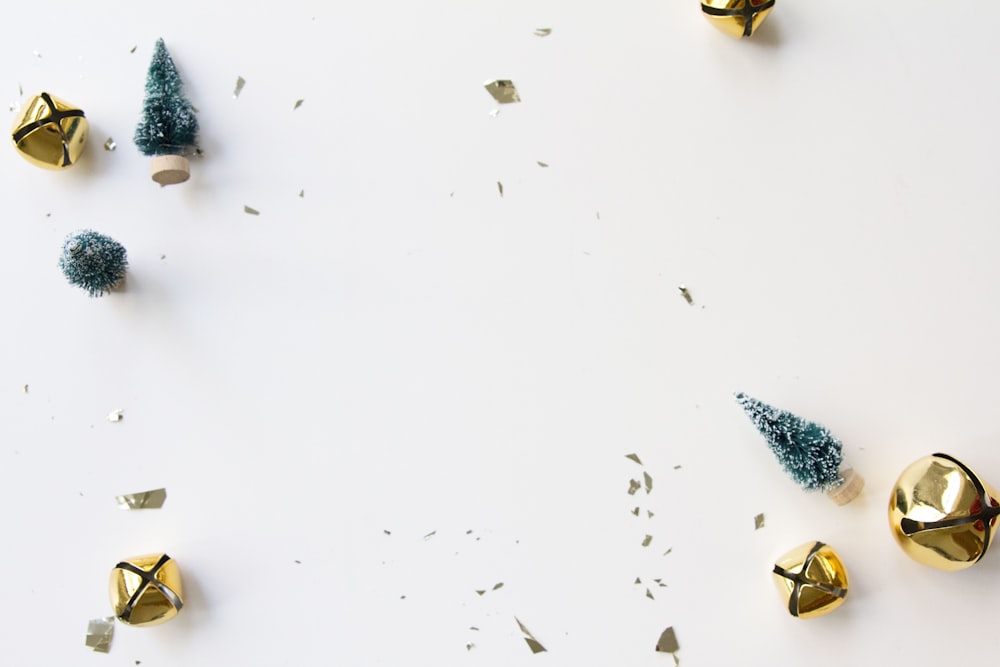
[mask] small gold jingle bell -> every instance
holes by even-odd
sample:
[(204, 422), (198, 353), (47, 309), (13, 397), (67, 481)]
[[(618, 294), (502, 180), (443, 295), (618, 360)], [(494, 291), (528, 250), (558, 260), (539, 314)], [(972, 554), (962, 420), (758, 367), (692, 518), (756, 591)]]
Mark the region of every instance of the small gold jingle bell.
[(168, 555), (160, 553), (132, 558), (119, 562), (112, 571), (110, 581), (110, 596), (116, 617), (125, 624), (140, 626), (157, 625), (173, 618), (183, 608), (181, 575), (178, 566)]
[(889, 503), (889, 519), (893, 535), (906, 554), (920, 563), (946, 571), (956, 571), (969, 567), (979, 561), (987, 551), (995, 533), (994, 528), (1000, 509), (997, 492), (967, 466), (950, 455), (937, 453), (918, 460), (905, 469), (895, 484)]
[(726, 34), (738, 38), (751, 36), (764, 21), (774, 6), (776, 0), (701, 0), (701, 7), (704, 14), (714, 26)]
[(803, 618), (817, 617), (831, 612), (843, 603), (848, 591), (848, 577), (846, 569), (836, 552), (830, 546), (818, 541), (812, 541), (799, 546), (778, 559), (773, 569), (774, 581), (792, 616)]
[(17, 150), (25, 159), (39, 167), (55, 170), (67, 168), (75, 164), (83, 152), (87, 136), (88, 124), (83, 111), (49, 93), (43, 92), (31, 99), (15, 124), (12, 133), (12, 140)]

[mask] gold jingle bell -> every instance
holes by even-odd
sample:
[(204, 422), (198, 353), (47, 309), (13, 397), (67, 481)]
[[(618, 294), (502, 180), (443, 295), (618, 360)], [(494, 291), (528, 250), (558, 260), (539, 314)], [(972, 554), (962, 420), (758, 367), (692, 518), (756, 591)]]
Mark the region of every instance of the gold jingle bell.
[(118, 563), (112, 571), (110, 581), (110, 596), (116, 617), (125, 624), (140, 626), (148, 626), (160, 624), (176, 616), (183, 606), (181, 577), (179, 568), (169, 556), (162, 553), (131, 558)]
[(989, 548), (994, 536), (994, 528), (1000, 509), (997, 493), (967, 466), (950, 455), (937, 453), (918, 460), (905, 469), (895, 484), (889, 503), (889, 519), (893, 535), (906, 554), (920, 563), (946, 571), (956, 571), (969, 567), (979, 561)]
[(829, 546), (819, 541), (812, 541), (799, 546), (778, 559), (773, 570), (774, 581), (792, 616), (803, 618), (819, 617), (832, 611), (843, 603), (848, 591), (848, 577), (846, 569), (836, 552)]
[(763, 22), (774, 7), (775, 0), (702, 0), (701, 5), (702, 11), (711, 23), (724, 33), (737, 38), (747, 37), (753, 34)]
[(76, 163), (84, 149), (88, 128), (88, 123), (82, 110), (46, 92), (32, 98), (15, 124), (12, 133), (12, 140), (19, 153), (31, 163), (43, 168), (57, 170), (69, 167)]

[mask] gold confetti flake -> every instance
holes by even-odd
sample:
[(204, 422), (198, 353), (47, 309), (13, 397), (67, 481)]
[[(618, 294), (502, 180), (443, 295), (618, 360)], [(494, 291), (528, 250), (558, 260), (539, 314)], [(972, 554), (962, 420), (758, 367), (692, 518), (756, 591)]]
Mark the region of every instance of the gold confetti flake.
[(765, 515), (762, 513), (758, 513), (754, 518), (755, 531), (764, 527), (765, 523)]
[(486, 590), (484, 589), (476, 589), (475, 592), (477, 595), (482, 596), (486, 593)]
[(299, 99), (294, 103), (293, 110), (293, 111), (296, 110), (301, 107), (304, 102), (304, 99)]
[(643, 472), (644, 484), (647, 495), (650, 494), (653, 487), (653, 481), (651, 476), (647, 472)]
[(107, 420), (113, 423), (122, 421), (124, 417), (124, 409), (117, 409), (110, 412), (107, 416)]
[(28, 384), (24, 384), (22, 390), (22, 391), (24, 394), (28, 394), (29, 392), (29, 386)]
[(106, 617), (90, 620), (88, 623), (85, 645), (96, 652), (105, 653), (109, 652), (113, 640), (115, 617)]
[(652, 600), (656, 600), (649, 588), (646, 588), (646, 594), (645, 592), (646, 597)]
[(656, 644), (656, 652), (675, 653), (679, 650), (679, 646), (674, 628), (671, 626), (665, 629), (662, 633)]
[(663, 554), (663, 556), (669, 555), (672, 551), (672, 547), (670, 548), (668, 548)]
[(165, 488), (151, 490), (137, 493), (116, 496), (116, 501), (120, 509), (125, 510), (156, 509), (162, 508), (166, 498), (166, 492)]
[(537, 165), (543, 168), (548, 168), (549, 166), (550, 165), (546, 163), (541, 161), (536, 161)]
[(467, 651), (471, 651), (474, 648), (475, 644), (470, 642), (466, 644)]
[(654, 517), (654, 512), (650, 511), (652, 510), (647, 510), (647, 514), (650, 519)]
[(504, 195), (504, 188), (502, 182), (498, 181), (497, 184), (498, 189), (501, 199)]
[(682, 469), (682, 466), (679, 464), (674, 466), (674, 470), (678, 470)]
[(634, 582), (634, 585), (638, 585), (641, 584), (641, 579), (638, 577), (637, 576)]
[(653, 539), (653, 536), (646, 534), (641, 544), (642, 547), (648, 547), (651, 543)]
[(640, 459), (637, 454), (633, 453), (625, 455), (625, 458), (629, 459), (640, 465), (642, 465), (642, 463)]
[(261, 215), (259, 211), (247, 205), (244, 205), (244, 213), (251, 215), (257, 216)]
[(485, 82), (484, 86), (497, 103), (504, 104), (522, 102), (514, 83), (510, 80), (494, 80)]
[(636, 516), (639, 516), (640, 510), (640, 509), (637, 505), (632, 511), (631, 509), (631, 513)]
[(545, 37), (551, 34), (552, 30), (551, 28), (539, 28), (534, 31), (533, 35), (540, 37)]
[(241, 93), (245, 85), (246, 81), (242, 76), (238, 76), (233, 94), (233, 98), (237, 99)]
[(492, 590), (496, 591), (497, 590), (498, 590), (504, 586), (504, 582), (498, 582), (493, 586)]
[(129, 50), (130, 54), (134, 54), (137, 48), (137, 45), (134, 44)]
[(641, 488), (641, 484), (638, 480), (634, 479), (630, 479), (629, 483), (629, 487), (628, 494), (633, 495)]
[(117, 146), (113, 138), (108, 137), (104, 144), (104, 149), (109, 152), (115, 151)]
[(545, 648), (520, 621), (515, 616), (515, 620), (520, 630), (525, 635), (524, 639), (534, 655), (541, 652), (547, 652)]
[(693, 298), (688, 289), (682, 284), (677, 287), (681, 295), (689, 305), (694, 305)]

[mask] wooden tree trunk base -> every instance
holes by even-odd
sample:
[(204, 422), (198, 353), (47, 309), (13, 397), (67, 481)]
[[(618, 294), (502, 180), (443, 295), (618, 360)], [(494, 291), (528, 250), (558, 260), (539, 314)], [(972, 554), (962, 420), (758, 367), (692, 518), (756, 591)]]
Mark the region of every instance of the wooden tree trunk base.
[(864, 487), (864, 481), (863, 477), (852, 469), (849, 468), (841, 471), (844, 481), (842, 484), (827, 492), (828, 497), (838, 505), (842, 506), (854, 500), (860, 493)]
[(151, 162), (151, 176), (153, 180), (162, 186), (181, 183), (186, 181), (190, 178), (189, 162), (187, 158), (177, 155), (161, 155), (153, 158)]

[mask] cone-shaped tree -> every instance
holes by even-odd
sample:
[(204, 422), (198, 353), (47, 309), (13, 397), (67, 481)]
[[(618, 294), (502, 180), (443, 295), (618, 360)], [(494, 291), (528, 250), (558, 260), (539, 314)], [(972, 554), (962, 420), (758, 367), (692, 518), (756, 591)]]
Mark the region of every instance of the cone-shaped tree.
[(840, 472), (842, 461), (842, 444), (826, 428), (816, 423), (807, 421), (789, 412), (778, 409), (739, 392), (736, 398), (767, 443), (783, 468), (795, 481), (807, 490), (819, 490), (828, 491), (841, 485), (845, 481)]
[(91, 297), (100, 296), (114, 288), (125, 276), (128, 263), (125, 249), (120, 243), (109, 237), (91, 230), (83, 230), (66, 237), (58, 264), (69, 282), (86, 290)]
[[(163, 41), (158, 39), (148, 70), (142, 116), (134, 134), (134, 142), (142, 154), (149, 156), (179, 156), (171, 159), (154, 160), (153, 179), (162, 184), (177, 183), (187, 179), (187, 161), (184, 154), (197, 147), (198, 122), (193, 107), (182, 91), (183, 82)], [(164, 169), (184, 172), (163, 174)]]

